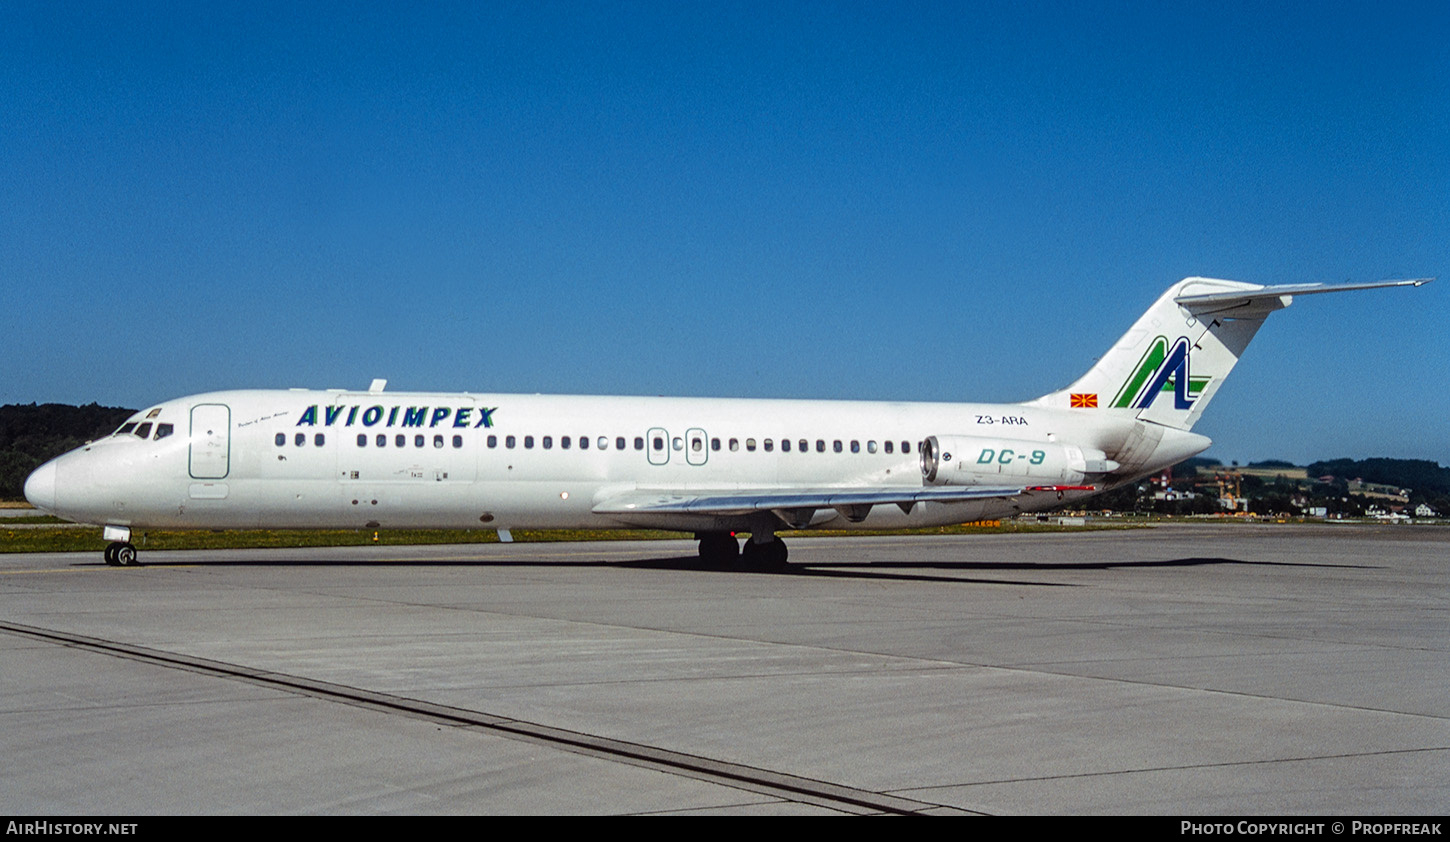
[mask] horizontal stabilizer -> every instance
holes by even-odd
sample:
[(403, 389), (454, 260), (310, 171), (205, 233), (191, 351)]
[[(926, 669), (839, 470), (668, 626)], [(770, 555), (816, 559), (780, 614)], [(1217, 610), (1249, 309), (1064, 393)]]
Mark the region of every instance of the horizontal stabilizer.
[(1176, 296), (1173, 301), (1196, 315), (1215, 315), (1231, 318), (1261, 318), (1271, 312), (1289, 306), (1292, 296), (1402, 286), (1419, 286), (1434, 280), (1433, 277), (1407, 280), (1394, 280), (1336, 285), (1319, 283), (1279, 285), (1201, 294), (1189, 294)]

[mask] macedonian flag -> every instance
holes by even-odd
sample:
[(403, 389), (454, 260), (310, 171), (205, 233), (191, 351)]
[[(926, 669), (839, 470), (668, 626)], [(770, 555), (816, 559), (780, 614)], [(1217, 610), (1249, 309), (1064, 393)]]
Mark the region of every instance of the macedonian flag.
[(1098, 395), (1095, 393), (1072, 393), (1070, 396), (1070, 408), (1098, 408)]

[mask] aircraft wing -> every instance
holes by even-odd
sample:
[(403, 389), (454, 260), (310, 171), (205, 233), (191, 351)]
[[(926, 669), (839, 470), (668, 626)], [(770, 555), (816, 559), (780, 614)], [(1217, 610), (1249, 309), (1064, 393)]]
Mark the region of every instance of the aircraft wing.
[(1212, 293), (1179, 295), (1173, 300), (1196, 315), (1220, 315), (1230, 318), (1260, 318), (1270, 312), (1289, 306), (1292, 296), (1400, 286), (1419, 286), (1434, 280), (1433, 277), (1407, 280), (1391, 280), (1337, 285), (1318, 283), (1265, 286), (1251, 286)]
[(852, 523), (861, 523), (871, 511), (871, 507), (890, 504), (909, 514), (918, 503), (965, 503), (972, 500), (1002, 500), (1039, 494), (1055, 494), (1060, 501), (1065, 490), (1091, 494), (1100, 489), (1093, 485), (999, 485), (972, 487), (953, 485), (946, 487), (910, 487), (906, 485), (877, 485), (873, 487), (842, 487), (820, 488), (781, 487), (777, 488), (722, 488), (711, 490), (704, 488), (640, 488), (604, 497), (592, 509), (597, 514), (611, 514), (626, 522), (669, 522), (677, 517), (746, 517), (769, 513), (791, 529), (802, 529), (814, 522), (816, 512), (831, 509)]
[[(680, 489), (634, 490), (607, 497), (593, 507), (593, 512), (600, 514), (627, 515), (685, 514), (723, 516), (746, 516), (757, 512), (796, 513), (832, 508), (852, 519), (863, 519), (872, 505), (893, 504), (908, 512), (919, 502), (955, 503), (994, 498), (1007, 498), (1040, 491), (1059, 491), (1057, 486), (1028, 487), (1020, 486), (983, 487), (846, 487), (836, 486), (816, 488), (788, 487), (752, 489)], [(1072, 490), (1092, 490), (1088, 487), (1072, 486)], [(788, 521), (800, 518), (787, 516)]]

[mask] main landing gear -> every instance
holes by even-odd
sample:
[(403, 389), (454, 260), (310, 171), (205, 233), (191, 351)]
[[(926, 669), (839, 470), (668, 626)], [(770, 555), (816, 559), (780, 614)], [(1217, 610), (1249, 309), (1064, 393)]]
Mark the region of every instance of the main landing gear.
[(734, 566), (739, 556), (739, 547), (735, 538), (731, 533), (698, 533), (699, 543), (699, 555), (702, 560), (714, 566)]
[[(701, 560), (713, 566), (738, 569), (762, 571), (781, 570), (785, 568), (788, 555), (785, 543), (772, 534), (758, 536), (754, 535), (741, 548), (733, 534), (720, 532), (696, 533), (700, 541), (699, 552)], [(756, 537), (764, 537), (764, 541), (757, 541)]]
[(130, 542), (113, 542), (108, 544), (104, 552), (104, 557), (106, 564), (114, 566), (139, 566), (136, 548)]
[(741, 552), (741, 566), (753, 570), (782, 570), (786, 567), (788, 552), (784, 541), (772, 535), (766, 542), (756, 542), (753, 535), (751, 540), (746, 542)]

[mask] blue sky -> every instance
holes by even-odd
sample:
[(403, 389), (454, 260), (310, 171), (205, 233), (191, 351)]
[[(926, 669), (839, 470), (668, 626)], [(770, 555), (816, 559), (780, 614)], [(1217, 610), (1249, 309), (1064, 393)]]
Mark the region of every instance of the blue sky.
[[(1003, 401), (1027, 399), (1073, 381), (1169, 283), (1193, 274), (1279, 284), (1450, 275), (1450, 3), (711, 3), (8, 3), (0, 4), (0, 354), (0, 403), (63, 401), (139, 406), (221, 387), (359, 387), (385, 376), (391, 389)], [(1398, 456), (1450, 462), (1449, 277), (1425, 288), (1305, 298), (1271, 319), (1196, 430), (1216, 439), (1208, 455), (1232, 459)]]

